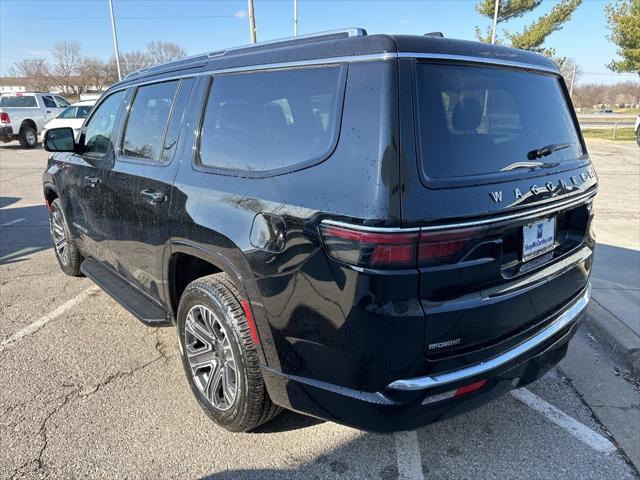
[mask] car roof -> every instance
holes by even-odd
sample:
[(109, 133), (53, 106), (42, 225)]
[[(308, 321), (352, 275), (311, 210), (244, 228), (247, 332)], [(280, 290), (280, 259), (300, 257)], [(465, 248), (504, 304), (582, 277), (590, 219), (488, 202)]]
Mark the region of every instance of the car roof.
[(86, 100), (73, 103), (71, 106), (92, 106), (95, 104), (97, 100), (93, 99), (95, 100)]
[(556, 64), (549, 58), (532, 52), (479, 42), (445, 38), (438, 35), (388, 35), (384, 34), (368, 35), (363, 28), (351, 28), (337, 31), (325, 32), (225, 49), (185, 58), (164, 64), (148, 67), (132, 73), (116, 85), (132, 84), (143, 80), (210, 71), (222, 71), (254, 67), (266, 67), (270, 65), (286, 63), (301, 64), (322, 60), (349, 60), (401, 57), (399, 56), (418, 57), (422, 56), (439, 59), (457, 59), (487, 63), (499, 63), (520, 67), (525, 67), (559, 73)]

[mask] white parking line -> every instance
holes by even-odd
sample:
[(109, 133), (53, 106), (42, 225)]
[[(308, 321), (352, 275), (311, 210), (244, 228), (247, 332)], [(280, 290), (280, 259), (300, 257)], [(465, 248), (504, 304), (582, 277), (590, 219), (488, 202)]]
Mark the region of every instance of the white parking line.
[(25, 337), (34, 333), (51, 321), (57, 318), (76, 305), (83, 301), (90, 296), (94, 295), (101, 289), (97, 286), (92, 286), (66, 302), (47, 314), (17, 332), (1, 342), (0, 343), (0, 353)]
[(511, 391), (512, 396), (519, 400), (528, 406), (541, 413), (552, 422), (565, 430), (582, 442), (597, 451), (608, 453), (615, 451), (616, 448), (614, 444), (604, 437), (534, 394), (525, 388)]
[(395, 438), (396, 452), (397, 457), (398, 477), (399, 480), (424, 480), (421, 455), (416, 431), (403, 431), (394, 433)]
[(25, 218), (19, 218), (2, 224), (1, 227), (5, 227), (10, 226), (16, 224), (25, 220)]

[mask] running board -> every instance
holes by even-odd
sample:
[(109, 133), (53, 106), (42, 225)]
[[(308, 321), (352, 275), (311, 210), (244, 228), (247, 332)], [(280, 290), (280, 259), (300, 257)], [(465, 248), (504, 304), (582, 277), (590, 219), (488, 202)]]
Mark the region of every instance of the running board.
[(169, 326), (173, 324), (172, 315), (164, 308), (141, 292), (113, 271), (94, 259), (88, 258), (83, 261), (81, 265), (80, 270), (100, 287), (115, 300), (144, 324), (150, 326)]

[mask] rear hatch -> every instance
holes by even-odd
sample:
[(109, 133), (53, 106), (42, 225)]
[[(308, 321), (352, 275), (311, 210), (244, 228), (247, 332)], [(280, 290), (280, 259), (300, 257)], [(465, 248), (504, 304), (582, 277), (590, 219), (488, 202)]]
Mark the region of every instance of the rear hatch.
[(418, 254), (420, 277), (419, 298), (425, 314), (425, 354), (437, 370), (453, 368), (489, 357), (530, 335), (584, 288), (588, 280), (593, 243), (590, 233), (592, 213), (591, 198), (596, 188), (596, 179), (582, 141), (563, 81), (553, 73), (489, 65), (415, 61), (410, 70), (413, 78), (413, 124), (416, 165), (408, 160), (403, 167), (403, 224), (408, 227), (421, 227)]

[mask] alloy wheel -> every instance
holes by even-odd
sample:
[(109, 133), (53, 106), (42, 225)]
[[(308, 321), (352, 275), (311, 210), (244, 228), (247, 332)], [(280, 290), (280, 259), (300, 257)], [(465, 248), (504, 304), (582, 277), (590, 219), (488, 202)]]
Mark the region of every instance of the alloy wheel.
[(35, 145), (37, 144), (37, 140), (36, 133), (32, 130), (28, 130), (25, 135), (26, 140), (29, 145)]
[(207, 307), (203, 305), (195, 305), (188, 312), (185, 324), (185, 343), (186, 355), (194, 382), (199, 390), (211, 403), (218, 410), (227, 410), (233, 406), (238, 392), (238, 377), (236, 361), (230, 342), (229, 334), (215, 314)]
[(69, 264), (69, 245), (64, 226), (64, 220), (61, 214), (58, 210), (53, 210), (50, 215), (50, 223), (51, 233), (57, 255), (61, 262), (65, 266)]

